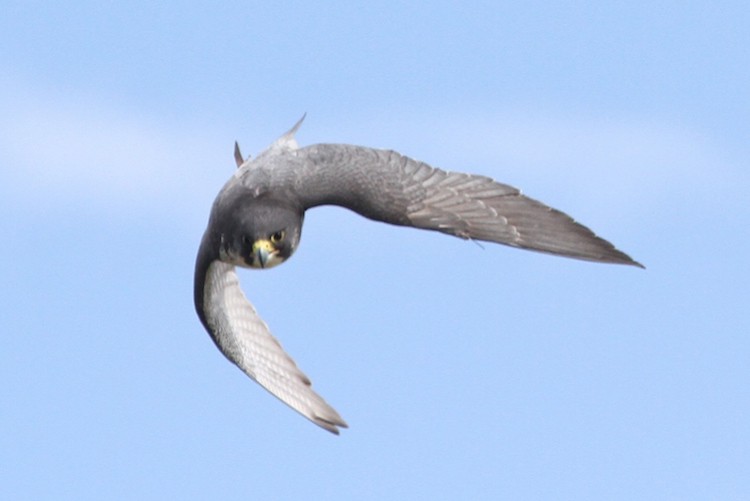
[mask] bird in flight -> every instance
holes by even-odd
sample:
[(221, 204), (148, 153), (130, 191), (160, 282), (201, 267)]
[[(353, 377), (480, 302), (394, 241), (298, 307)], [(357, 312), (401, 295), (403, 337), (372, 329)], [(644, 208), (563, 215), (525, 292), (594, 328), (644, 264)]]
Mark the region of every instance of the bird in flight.
[(393, 151), (341, 144), (318, 144), (300, 148), (294, 136), (305, 116), (255, 159), (244, 159), (235, 143), (237, 169), (215, 199), (196, 259), (194, 290), (194, 302), (200, 320), (221, 352), (251, 378), (279, 399), (317, 425), (335, 434), (347, 425), (334, 408), (313, 390), (311, 382), (284, 350), (241, 290), (235, 267), (269, 268), (285, 262), (299, 245), (305, 210), (322, 205), (340, 205), (372, 220), (403, 226), (437, 231), (465, 239), (494, 242), (514, 247), (590, 261), (643, 266), (565, 214), (524, 195), (517, 189), (484, 176), (441, 170)]

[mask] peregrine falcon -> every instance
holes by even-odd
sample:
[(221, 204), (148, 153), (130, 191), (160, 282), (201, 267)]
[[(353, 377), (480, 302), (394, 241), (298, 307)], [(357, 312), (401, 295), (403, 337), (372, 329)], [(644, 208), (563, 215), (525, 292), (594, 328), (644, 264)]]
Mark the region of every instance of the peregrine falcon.
[(565, 214), (524, 195), (517, 189), (484, 176), (441, 170), (393, 151), (341, 144), (318, 144), (300, 148), (294, 137), (305, 116), (255, 159), (244, 159), (235, 142), (235, 158), (238, 168), (216, 197), (196, 259), (194, 290), (194, 302), (200, 320), (221, 352), (251, 378), (279, 399), (317, 425), (335, 434), (347, 425), (337, 412), (311, 388), (311, 382), (279, 344), (241, 290), (235, 267), (270, 268), (283, 262), (293, 254), (299, 244), (305, 210), (322, 205), (340, 205), (372, 220), (403, 226), (437, 231), (465, 239), (479, 240), (590, 261), (643, 266)]

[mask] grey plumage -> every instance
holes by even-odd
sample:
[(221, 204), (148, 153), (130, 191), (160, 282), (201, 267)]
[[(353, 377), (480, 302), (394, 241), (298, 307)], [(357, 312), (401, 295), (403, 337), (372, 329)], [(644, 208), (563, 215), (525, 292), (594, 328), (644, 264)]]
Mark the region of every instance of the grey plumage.
[(444, 171), (391, 151), (349, 145), (319, 144), (300, 149), (293, 136), (301, 124), (302, 120), (254, 160), (243, 159), (236, 142), (234, 155), (238, 168), (216, 198), (198, 254), (195, 273), (195, 304), (199, 318), (223, 354), (263, 387), (316, 424), (334, 433), (347, 426), (335, 410), (313, 391), (309, 380), (284, 351), (242, 293), (235, 271), (235, 265), (262, 268), (279, 264), (291, 256), (299, 242), (305, 210), (319, 205), (340, 205), (376, 221), (438, 231), (466, 239), (476, 239), (585, 260), (642, 266), (565, 214), (521, 194), (519, 190), (483, 176)]

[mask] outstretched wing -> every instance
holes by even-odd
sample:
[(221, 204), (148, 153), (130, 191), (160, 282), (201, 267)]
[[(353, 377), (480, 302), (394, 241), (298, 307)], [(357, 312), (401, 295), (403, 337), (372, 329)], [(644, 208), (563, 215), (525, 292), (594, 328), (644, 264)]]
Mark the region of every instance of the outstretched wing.
[(297, 150), (294, 154), (306, 162), (308, 174), (298, 188), (299, 195), (306, 207), (327, 204), (343, 205), (371, 219), (395, 224), (433, 230), (467, 239), (476, 239), (585, 260), (642, 266), (627, 255), (564, 213), (524, 195), (517, 189), (484, 176), (444, 171), (391, 151), (345, 145), (319, 144)]
[(272, 394), (314, 423), (335, 434), (339, 434), (339, 428), (348, 426), (335, 410), (313, 391), (310, 380), (300, 370), (278, 342), (271, 334), (267, 326), (246, 298), (240, 287), (234, 265), (214, 260), (209, 264), (205, 274), (199, 273), (196, 277), (204, 276), (202, 297), (196, 297), (202, 318), (213, 339), (224, 355), (244, 372)]

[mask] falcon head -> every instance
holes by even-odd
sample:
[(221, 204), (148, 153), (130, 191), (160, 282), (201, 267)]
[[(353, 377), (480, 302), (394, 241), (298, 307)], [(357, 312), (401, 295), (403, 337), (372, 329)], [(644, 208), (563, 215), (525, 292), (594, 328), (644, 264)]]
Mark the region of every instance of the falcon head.
[(282, 263), (292, 255), (299, 244), (303, 219), (303, 212), (278, 201), (253, 198), (246, 198), (228, 206), (216, 219), (221, 222), (219, 256), (221, 261), (243, 267), (258, 268), (269, 268)]

